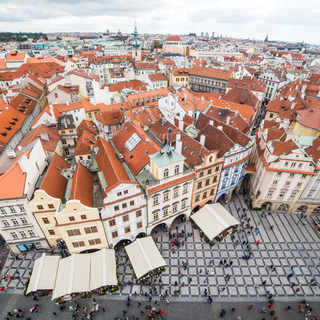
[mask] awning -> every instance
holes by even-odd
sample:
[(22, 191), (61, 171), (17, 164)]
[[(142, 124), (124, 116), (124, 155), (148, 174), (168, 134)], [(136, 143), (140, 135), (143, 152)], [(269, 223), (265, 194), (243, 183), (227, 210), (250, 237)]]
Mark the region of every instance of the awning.
[(55, 285), (52, 296), (52, 300), (68, 294), (80, 292), (90, 292), (90, 254), (74, 254), (69, 257), (60, 260), (58, 272)]
[(103, 286), (112, 285), (117, 285), (116, 268), (115, 251), (108, 249), (108, 250), (104, 248), (96, 252), (91, 254), (91, 267), (90, 286), (90, 290), (94, 290)]
[(226, 229), (233, 226), (240, 224), (221, 204), (217, 203), (213, 204), (207, 204), (197, 212), (191, 216), (192, 219), (199, 227), (210, 240), (214, 238)]
[(125, 248), (137, 278), (140, 278), (152, 270), (166, 265), (166, 263), (155, 244), (151, 236), (137, 239), (134, 242), (127, 246)]
[(27, 294), (39, 290), (51, 290), (54, 288), (60, 257), (58, 256), (46, 256), (44, 252), (41, 257), (35, 260), (34, 266), (28, 287)]

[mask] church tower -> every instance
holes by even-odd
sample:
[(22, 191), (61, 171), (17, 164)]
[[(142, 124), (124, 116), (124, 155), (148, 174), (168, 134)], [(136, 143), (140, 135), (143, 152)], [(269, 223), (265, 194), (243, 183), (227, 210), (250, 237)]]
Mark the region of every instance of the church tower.
[(139, 40), (137, 28), (137, 24), (135, 23), (134, 39), (132, 43), (132, 55), (133, 59), (137, 62), (141, 61), (141, 42)]

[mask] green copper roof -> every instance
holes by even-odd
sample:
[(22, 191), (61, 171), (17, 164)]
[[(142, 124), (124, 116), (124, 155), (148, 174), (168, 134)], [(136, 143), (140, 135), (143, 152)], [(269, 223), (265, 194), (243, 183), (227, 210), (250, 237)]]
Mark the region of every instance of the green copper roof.
[(293, 135), (292, 140), (298, 144), (298, 145), (303, 146), (312, 146), (313, 144), (313, 140), (314, 140), (318, 137), (313, 136), (301, 135)]
[(165, 145), (163, 149), (158, 152), (154, 154), (149, 156), (152, 161), (160, 168), (161, 167), (167, 166), (180, 161), (184, 161), (186, 158), (178, 153), (176, 152), (174, 148), (169, 146), (170, 145)]
[(134, 39), (133, 43), (132, 41), (132, 46), (134, 49), (138, 49), (140, 48), (141, 42), (139, 40), (138, 35), (137, 26), (135, 23)]

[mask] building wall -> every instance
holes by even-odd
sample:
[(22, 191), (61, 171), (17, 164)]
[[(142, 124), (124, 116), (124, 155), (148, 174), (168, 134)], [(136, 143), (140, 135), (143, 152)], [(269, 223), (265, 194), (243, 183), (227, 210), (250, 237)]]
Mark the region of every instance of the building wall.
[[(66, 207), (55, 215), (57, 225), (70, 253), (79, 253), (86, 250), (99, 249), (109, 247), (101, 219), (97, 208), (92, 208), (82, 205), (79, 200), (69, 200), (66, 205)], [(95, 242), (98, 238), (98, 243)], [(95, 243), (90, 243), (92, 241)]]

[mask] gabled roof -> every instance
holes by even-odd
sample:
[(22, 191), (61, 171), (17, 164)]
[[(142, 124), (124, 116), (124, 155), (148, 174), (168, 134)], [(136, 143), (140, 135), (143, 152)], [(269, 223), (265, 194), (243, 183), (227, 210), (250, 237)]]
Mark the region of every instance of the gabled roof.
[(103, 191), (105, 197), (110, 190), (117, 186), (121, 183), (136, 183), (135, 181), (131, 181), (124, 167), (120, 161), (119, 161), (115, 151), (110, 143), (102, 138), (100, 136), (94, 145), (94, 147), (99, 149), (95, 157), (99, 168), (99, 172), (102, 172), (105, 179), (106, 185), (104, 185), (104, 181), (100, 181), (101, 188)]
[(91, 146), (94, 144), (95, 140), (94, 136), (90, 133), (88, 131), (84, 130), (79, 138), (77, 142), (75, 151), (75, 155), (86, 155), (91, 154)]
[(180, 36), (169, 36), (164, 40), (167, 41), (182, 42), (182, 38), (181, 40)]
[(107, 110), (101, 111), (100, 109), (100, 112), (95, 114), (97, 121), (105, 125), (110, 125), (118, 123), (120, 123), (123, 117), (123, 111), (118, 110), (114, 110), (106, 111)]
[(161, 73), (154, 73), (156, 74), (151, 74), (148, 76), (151, 82), (162, 81), (167, 81), (167, 79), (165, 75)]
[(229, 88), (237, 87), (246, 88), (250, 90), (255, 91), (264, 92), (266, 87), (264, 81), (260, 81), (256, 78), (254, 77), (244, 76), (243, 79), (237, 79), (231, 78), (228, 83), (227, 86)]
[(82, 204), (86, 206), (91, 207), (93, 206), (93, 175), (79, 162), (73, 175), (73, 179), (72, 184), (70, 198), (69, 200), (79, 200)]
[(127, 88), (129, 88), (136, 91), (146, 91), (147, 89), (147, 88), (145, 83), (139, 80), (133, 80), (129, 81), (121, 81), (113, 84), (109, 84), (108, 87), (109, 87), (109, 91), (114, 92), (119, 92), (124, 89)]
[(55, 198), (62, 199), (64, 195), (65, 189), (68, 181), (61, 173), (63, 169), (69, 169), (71, 166), (57, 154), (55, 153), (46, 173), (44, 178), (40, 186), (40, 190), (44, 190), (48, 195)]
[(174, 148), (169, 146), (167, 143), (161, 150), (154, 154), (150, 155), (149, 156), (152, 161), (160, 168), (161, 167), (168, 166), (175, 163), (182, 161), (184, 161), (186, 158), (180, 154), (176, 152)]
[(225, 80), (229, 80), (232, 74), (232, 71), (230, 70), (225, 70), (212, 68), (208, 68), (204, 67), (195, 66), (190, 69), (190, 75), (202, 76), (204, 77), (218, 79)]
[(272, 143), (274, 144), (273, 146), (274, 150), (273, 151), (273, 155), (278, 155), (278, 156), (291, 154), (290, 153), (294, 150), (299, 148), (298, 147), (292, 140), (286, 141), (278, 141), (276, 140)]
[(94, 136), (98, 135), (99, 134), (98, 129), (97, 129), (95, 124), (88, 120), (84, 119), (80, 124), (77, 129), (77, 134), (79, 138), (80, 136), (84, 130), (88, 131), (90, 133)]
[[(139, 127), (129, 122), (124, 124), (120, 130), (116, 133), (112, 140), (115, 145), (117, 149), (123, 156), (125, 161), (130, 168), (134, 175), (137, 175), (146, 165), (149, 161), (149, 155), (155, 153), (161, 149), (161, 147)], [(140, 140), (137, 144), (131, 151), (126, 147), (126, 143), (135, 134), (138, 136)]]
[(233, 87), (231, 90), (222, 97), (224, 101), (225, 100), (236, 103), (248, 105), (254, 108), (255, 109), (256, 108), (259, 101), (259, 100), (249, 89), (245, 88)]

